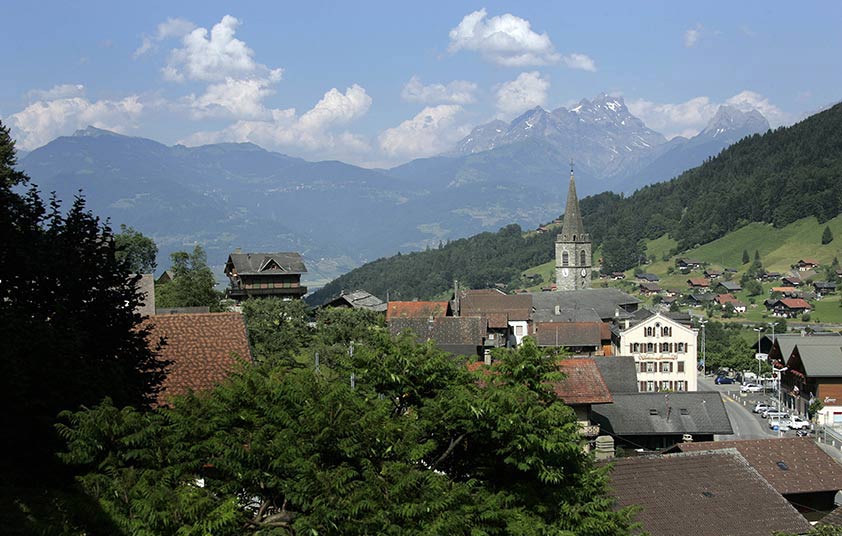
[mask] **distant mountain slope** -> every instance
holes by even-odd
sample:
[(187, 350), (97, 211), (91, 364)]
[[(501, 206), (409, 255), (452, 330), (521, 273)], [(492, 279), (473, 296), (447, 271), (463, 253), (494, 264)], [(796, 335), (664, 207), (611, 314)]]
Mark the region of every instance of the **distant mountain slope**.
[[(668, 234), (674, 238), (679, 252), (713, 241), (751, 222), (767, 223), (779, 227), (813, 215), (820, 224), (842, 213), (842, 108), (841, 104), (792, 126), (745, 138), (703, 164), (668, 182), (647, 186), (628, 197), (608, 192), (582, 199), (580, 205), (586, 228), (602, 251), (603, 258), (625, 270), (638, 262), (636, 247), (612, 249), (611, 245), (634, 245)], [(387, 289), (405, 298), (430, 298), (447, 291), (453, 277), (478, 272), (494, 255), (473, 256), (464, 254), (475, 248), (473, 238), (452, 243), (443, 250), (382, 259), (346, 274), (312, 297), (312, 303), (318, 303), (332, 293), (344, 289), (363, 288), (376, 293)], [(522, 271), (552, 260), (554, 234), (530, 234), (520, 247), (530, 254), (524, 256), (494, 248), (498, 256), (507, 255), (508, 271), (496, 273), (484, 282), (516, 285)], [(425, 273), (442, 275), (429, 278), (424, 293), (419, 286)], [(512, 279), (503, 279), (504, 273), (512, 273)]]

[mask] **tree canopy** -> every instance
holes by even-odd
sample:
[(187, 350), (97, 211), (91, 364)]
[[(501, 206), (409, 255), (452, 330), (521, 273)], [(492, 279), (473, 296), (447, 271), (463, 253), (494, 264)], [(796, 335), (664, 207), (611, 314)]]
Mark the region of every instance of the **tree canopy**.
[(115, 234), (114, 239), (116, 250), (115, 254), (118, 260), (126, 262), (131, 272), (137, 274), (153, 273), (156, 267), (156, 258), (158, 250), (157, 246), (153, 240), (131, 227), (121, 224), (120, 229), (120, 233)]
[(168, 308), (173, 307), (187, 307), (208, 306), (212, 312), (221, 311), (220, 301), (223, 295), (215, 289), (216, 282), (212, 271), (207, 262), (207, 257), (203, 248), (197, 244), (191, 253), (180, 251), (171, 254), (172, 265), (170, 269), (173, 275), (170, 281), (156, 286), (156, 307)]

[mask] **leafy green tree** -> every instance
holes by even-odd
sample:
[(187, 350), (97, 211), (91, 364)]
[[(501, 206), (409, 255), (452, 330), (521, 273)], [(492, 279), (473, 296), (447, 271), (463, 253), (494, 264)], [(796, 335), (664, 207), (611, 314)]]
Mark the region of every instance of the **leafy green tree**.
[(830, 226), (826, 226), (823, 232), (821, 239), (821, 243), (822, 245), (826, 245), (833, 241), (833, 235), (829, 227)]
[(120, 227), (120, 233), (114, 234), (114, 240), (116, 248), (115, 254), (118, 259), (127, 263), (131, 272), (136, 274), (153, 273), (156, 267), (156, 258), (158, 250), (157, 246), (153, 240), (132, 228), (122, 224)]
[(166, 283), (156, 286), (156, 307), (168, 308), (173, 307), (187, 307), (208, 306), (212, 312), (222, 310), (221, 304), (222, 294), (215, 290), (216, 282), (212, 271), (207, 263), (207, 258), (204, 250), (200, 245), (196, 245), (192, 253), (182, 251), (171, 253), (173, 279)]
[(745, 249), (744, 248), (742, 255), (742, 264), (746, 264), (750, 262), (750, 257), (748, 251)]
[[(581, 449), (575, 413), (558, 399), (547, 382), (559, 378), (555, 362), (529, 339), (521, 349), (496, 353), (496, 366), (471, 373), (464, 363), (428, 345), (417, 345), (409, 335), (393, 340), (384, 334), (369, 337), (331, 370), (260, 365), (244, 369), (210, 395), (185, 397), (149, 416), (118, 409), (107, 403), (90, 410), (66, 415), (62, 433), (69, 443), (64, 458), (81, 470), (80, 483), (127, 532), (165, 534), (321, 534), (325, 535), (526, 534), (629, 535), (632, 510), (615, 511), (606, 491), (607, 467), (597, 467)], [(346, 372), (355, 371), (356, 382), (350, 382)]]
[[(0, 461), (0, 509), (5, 532), (14, 532), (14, 523), (6, 520), (22, 515), (24, 525), (40, 517), (35, 502), (55, 512), (56, 488), (65, 488), (64, 472), (55, 466), (53, 454), (58, 444), (53, 425), (59, 411), (97, 403), (108, 395), (122, 406), (143, 406), (150, 401), (162, 379), (164, 364), (156, 360), (147, 342), (148, 330), (137, 327), (141, 319), (135, 310), (142, 300), (126, 264), (117, 259), (112, 230), (86, 209), (84, 198), (78, 196), (66, 211), (55, 196), (45, 203), (26, 175), (15, 169), (15, 150), (7, 128), (0, 123), (0, 305), (0, 338), (3, 342), (3, 358), (0, 362), (0, 401), (7, 410), (0, 418), (0, 446), (5, 454)], [(36, 532), (31, 524), (20, 532)]]
[(763, 289), (761, 283), (754, 279), (748, 279), (744, 284), (744, 290), (747, 292), (748, 296), (757, 296), (763, 294)]
[(302, 300), (285, 300), (271, 297), (267, 298), (251, 298), (241, 303), (248, 330), (249, 342), (256, 360), (261, 362), (276, 363), (284, 361), (291, 363), (305, 346), (309, 345), (311, 338), (311, 331), (307, 324), (310, 311)]

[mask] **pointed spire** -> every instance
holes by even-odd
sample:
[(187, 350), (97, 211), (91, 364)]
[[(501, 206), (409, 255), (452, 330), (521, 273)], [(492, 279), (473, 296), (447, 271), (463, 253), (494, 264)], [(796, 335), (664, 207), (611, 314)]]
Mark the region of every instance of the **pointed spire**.
[(585, 231), (579, 207), (578, 199), (576, 191), (573, 169), (573, 161), (571, 160), (571, 166), (569, 188), (567, 201), (561, 235), (568, 240), (583, 240), (587, 238), (584, 235)]

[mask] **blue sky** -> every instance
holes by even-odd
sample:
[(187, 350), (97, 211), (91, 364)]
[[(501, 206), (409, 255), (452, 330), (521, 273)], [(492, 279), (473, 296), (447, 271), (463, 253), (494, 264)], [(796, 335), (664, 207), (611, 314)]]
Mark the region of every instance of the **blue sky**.
[(508, 120), (536, 104), (552, 110), (604, 92), (622, 96), (633, 113), (667, 136), (695, 134), (723, 103), (759, 108), (774, 126), (791, 123), (842, 98), (842, 3), (726, 2), (685, 3), (669, 2), (321, 2), (91, 2), (13, 3), (3, 8), (4, 81), (0, 86), (0, 119), (11, 127), (20, 147), (29, 150), (89, 124), (167, 143), (198, 144), (225, 141), (251, 141), (269, 149), (309, 159), (337, 159), (368, 166), (387, 166), (445, 151), (474, 126), (496, 118)]

